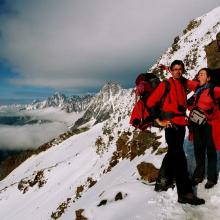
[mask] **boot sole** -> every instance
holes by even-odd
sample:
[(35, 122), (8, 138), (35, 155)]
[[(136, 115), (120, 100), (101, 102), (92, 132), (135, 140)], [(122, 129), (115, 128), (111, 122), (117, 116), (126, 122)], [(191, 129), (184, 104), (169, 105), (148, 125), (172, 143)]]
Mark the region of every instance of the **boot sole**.
[(195, 205), (201, 205), (205, 204), (205, 200), (203, 203), (202, 201), (199, 203), (194, 203), (184, 200), (178, 199), (178, 202), (182, 204), (186, 204)]

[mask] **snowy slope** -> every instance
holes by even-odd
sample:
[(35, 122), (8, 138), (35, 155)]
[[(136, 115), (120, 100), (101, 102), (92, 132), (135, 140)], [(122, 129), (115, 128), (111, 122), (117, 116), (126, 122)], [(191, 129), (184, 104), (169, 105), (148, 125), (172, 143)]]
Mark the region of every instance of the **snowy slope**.
[[(132, 141), (135, 137), (136, 133), (128, 124), (130, 112), (134, 103), (134, 94), (132, 90), (116, 89), (114, 95), (108, 96), (99, 96), (101, 101), (91, 109), (97, 109), (97, 113), (93, 115), (84, 123), (93, 122), (91, 129), (85, 132), (75, 135), (39, 154), (34, 155), (19, 166), (0, 183), (0, 219), (9, 220), (20, 219), (25, 220), (70, 219), (76, 219), (75, 210), (84, 209), (82, 215), (91, 220), (168, 220), (184, 220), (188, 219), (199, 220), (211, 219), (216, 220), (220, 218), (219, 208), (220, 204), (220, 184), (209, 190), (204, 190), (204, 182), (196, 189), (199, 196), (206, 199), (206, 204), (198, 207), (178, 204), (176, 189), (160, 193), (153, 192), (153, 185), (146, 185), (142, 183), (136, 166), (142, 162), (152, 162), (156, 167), (160, 166), (163, 155), (156, 155), (153, 142), (149, 138), (149, 145), (144, 154), (140, 154), (131, 159)], [(188, 64), (189, 77), (193, 77), (198, 69), (206, 65), (204, 46), (211, 42), (219, 28), (220, 14), (220, 7), (205, 15), (196, 20), (199, 26), (183, 34), (178, 42), (180, 48), (171, 54), (171, 48), (162, 56), (158, 63), (169, 64), (174, 59), (184, 59), (197, 46), (195, 67), (191, 68)], [(108, 119), (99, 123), (95, 123), (96, 116), (103, 108), (103, 97), (106, 103), (111, 102), (105, 109), (114, 109), (110, 113)], [(192, 145), (186, 141), (186, 149), (191, 169), (194, 165), (192, 150)], [(151, 130), (159, 136), (163, 136), (159, 139), (161, 147), (166, 147), (163, 132), (156, 129)], [(121, 191), (122, 200), (115, 201), (115, 197)], [(126, 153), (125, 146), (131, 149)], [(96, 206), (103, 202), (107, 205)], [(146, 137), (152, 134), (146, 133)]]
[[(174, 39), (174, 42), (170, 48), (161, 56), (157, 62), (149, 71), (161, 72), (158, 68), (158, 64), (170, 65), (172, 61), (176, 59), (183, 60), (186, 66), (187, 77), (192, 79), (201, 67), (207, 67), (207, 60), (205, 50), (205, 46), (206, 46), (216, 39), (216, 35), (220, 30), (220, 7), (217, 8), (206, 14), (196, 19), (192, 20), (184, 30), (182, 34)], [(167, 76), (167, 72), (163, 72), (165, 73), (161, 74)]]

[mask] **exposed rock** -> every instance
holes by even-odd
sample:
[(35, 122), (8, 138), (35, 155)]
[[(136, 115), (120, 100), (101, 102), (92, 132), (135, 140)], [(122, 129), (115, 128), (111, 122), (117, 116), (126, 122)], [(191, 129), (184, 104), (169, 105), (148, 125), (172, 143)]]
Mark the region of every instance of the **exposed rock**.
[(107, 204), (107, 200), (105, 199), (106, 200), (102, 200), (97, 206), (99, 207)]
[(178, 43), (180, 39), (180, 37), (178, 36), (174, 38), (174, 41), (171, 47), (171, 52), (170, 53), (172, 54), (180, 49), (180, 47)]
[(144, 154), (146, 149), (148, 149), (152, 147), (154, 152), (157, 149), (160, 144), (161, 143), (156, 140), (160, 138), (161, 137), (157, 137), (154, 133), (152, 133), (149, 131), (135, 131), (133, 134), (133, 138), (130, 140), (129, 136), (132, 134), (129, 132), (123, 132), (119, 137), (116, 143), (117, 147), (117, 149), (123, 160), (125, 157), (131, 160), (132, 160), (137, 156), (143, 155)]
[(183, 34), (186, 34), (196, 28), (199, 27), (199, 26), (201, 23), (202, 22), (200, 18), (199, 20), (194, 19), (196, 20), (191, 20), (187, 26), (183, 31)]
[(220, 49), (219, 49), (217, 44), (217, 40), (215, 40), (210, 43), (210, 44), (205, 47), (205, 50), (207, 58), (207, 66), (212, 69), (216, 69), (220, 68)]
[(76, 198), (79, 199), (77, 198), (81, 197), (81, 192), (83, 192), (84, 188), (84, 187), (85, 186), (81, 185), (77, 187), (76, 192)]
[(156, 181), (156, 177), (157, 178), (159, 173), (159, 169), (158, 169), (151, 163), (150, 163), (143, 162), (138, 165), (137, 166), (138, 171), (142, 179), (143, 179), (149, 182), (153, 182)]
[(87, 180), (88, 184), (89, 183), (88, 187), (90, 188), (96, 184), (97, 182), (98, 181), (94, 180), (90, 177), (88, 177)]
[(34, 175), (34, 179), (33, 180), (29, 179), (26, 178), (21, 180), (18, 184), (18, 189), (21, 191), (23, 191), (23, 194), (27, 192), (30, 186), (31, 187), (32, 187), (36, 185), (37, 184), (40, 189), (46, 182), (45, 178), (44, 180), (44, 175), (43, 170), (39, 170), (41, 171), (37, 171), (36, 175)]
[(120, 135), (117, 141), (116, 142), (116, 146), (117, 148), (115, 152), (113, 152), (113, 155), (109, 163), (109, 166), (102, 172), (105, 173), (111, 171), (112, 167), (116, 166), (120, 159), (128, 159), (132, 160), (137, 156), (143, 155), (145, 153), (146, 149), (152, 148), (152, 152), (154, 152), (159, 147), (160, 143), (160, 142), (156, 141), (161, 137), (155, 135), (157, 134), (147, 131), (135, 131), (133, 134), (133, 138), (130, 138), (132, 134), (132, 133), (128, 131), (123, 131)]
[(76, 219), (77, 220), (87, 220), (89, 219), (82, 215), (82, 214), (84, 210), (85, 209), (80, 209), (75, 211)]
[[(55, 212), (52, 212), (51, 217), (51, 218), (56, 219), (58, 219), (64, 212), (68, 207), (68, 206), (72, 200), (73, 204), (74, 203), (82, 196), (82, 192), (92, 187), (96, 184), (97, 181), (92, 179), (91, 177), (88, 177), (86, 182), (84, 184), (77, 187), (76, 186), (75, 194), (71, 197), (73, 198), (67, 198), (67, 200), (61, 203), (57, 208)], [(86, 220), (87, 218), (81, 215), (81, 214), (83, 211), (83, 209), (81, 209), (76, 211), (76, 219)]]
[(102, 137), (100, 136), (99, 135), (95, 142), (96, 149), (96, 153), (99, 155), (102, 155), (104, 152), (106, 148), (106, 144), (104, 142)]
[(123, 198), (122, 193), (120, 192), (118, 192), (115, 197), (115, 201), (122, 200)]
[(56, 219), (60, 218), (65, 211), (68, 207), (69, 202), (70, 204), (71, 198), (67, 198), (67, 200), (59, 205), (55, 212), (52, 212), (51, 217), (52, 219)]
[(158, 149), (156, 153), (156, 155), (160, 155), (166, 153), (168, 149), (168, 147), (164, 147), (162, 148), (163, 147), (159, 148)]

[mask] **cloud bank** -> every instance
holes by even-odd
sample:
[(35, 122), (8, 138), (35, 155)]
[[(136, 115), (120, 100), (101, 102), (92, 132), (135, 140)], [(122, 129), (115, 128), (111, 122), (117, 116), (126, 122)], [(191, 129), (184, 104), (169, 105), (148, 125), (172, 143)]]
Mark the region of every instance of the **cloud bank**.
[(7, 116), (31, 116), (32, 119), (42, 120), (46, 120), (50, 121), (49, 123), (37, 124), (28, 124), (20, 126), (12, 126), (0, 124), (0, 149), (26, 149), (35, 148), (41, 145), (58, 136), (62, 133), (68, 130), (68, 127), (72, 125), (82, 114), (72, 113), (67, 113), (54, 108), (50, 108), (41, 110), (29, 111), (25, 111), (19, 112), (14, 109), (8, 110), (8, 108), (1, 108), (0, 114), (2, 117)]

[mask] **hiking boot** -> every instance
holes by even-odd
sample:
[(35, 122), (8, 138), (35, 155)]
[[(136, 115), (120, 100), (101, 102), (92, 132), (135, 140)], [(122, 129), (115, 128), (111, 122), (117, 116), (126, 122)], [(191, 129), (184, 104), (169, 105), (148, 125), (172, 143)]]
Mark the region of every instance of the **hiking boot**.
[(215, 187), (213, 186), (217, 183), (209, 180), (208, 180), (205, 185), (206, 190), (207, 189), (211, 189), (209, 188)]
[(205, 204), (205, 200), (200, 198), (199, 198), (192, 193), (188, 193), (181, 196), (178, 196), (178, 202), (181, 203), (185, 204), (187, 203), (193, 205), (200, 205)]
[(197, 178), (193, 178), (191, 182), (192, 186), (195, 186), (202, 182), (203, 182), (204, 178), (202, 177), (195, 177)]
[(158, 178), (156, 182), (154, 190), (158, 192), (165, 191), (166, 191), (170, 188), (172, 188), (172, 190), (175, 186), (172, 181), (168, 181), (167, 178)]

